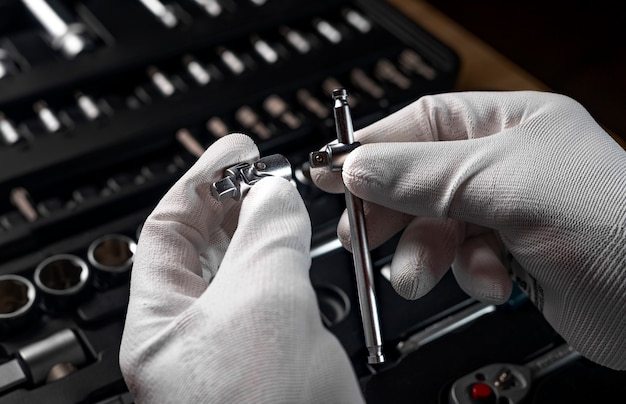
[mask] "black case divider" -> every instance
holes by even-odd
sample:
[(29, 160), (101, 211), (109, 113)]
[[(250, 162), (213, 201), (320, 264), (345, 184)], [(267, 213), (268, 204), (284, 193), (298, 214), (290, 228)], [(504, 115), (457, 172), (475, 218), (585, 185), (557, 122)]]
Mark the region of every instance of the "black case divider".
[[(264, 6), (253, 6), (249, 0), (223, 0), (224, 12), (219, 18), (206, 15), (192, 0), (169, 0), (180, 17), (181, 25), (168, 30), (136, 0), (62, 0), (95, 38), (95, 47), (71, 60), (51, 49), (39, 24), (18, 0), (0, 0), (0, 44), (18, 68), (15, 73), (0, 79), (0, 111), (17, 129), (23, 139), (15, 145), (0, 145), (0, 275), (17, 274), (32, 280), (36, 266), (45, 258), (58, 254), (73, 254), (86, 261), (89, 244), (102, 235), (120, 234), (136, 240), (144, 219), (166, 191), (196, 160), (176, 139), (176, 132), (184, 127), (205, 148), (218, 138), (206, 128), (207, 120), (219, 117), (229, 131), (242, 131), (253, 136), (263, 154), (284, 153), (295, 167), (301, 167), (310, 152), (335, 138), (327, 80), (332, 79), (347, 87), (352, 97), (355, 128), (362, 127), (425, 95), (453, 90), (460, 62), (455, 53), (382, 0), (314, 1), (268, 0)], [(383, 333), (391, 364), (377, 373), (367, 366), (349, 254), (339, 249), (314, 258), (310, 277), (320, 299), (320, 307), (343, 302), (332, 300), (345, 295), (349, 303), (345, 318), (327, 326), (346, 348), (370, 402), (384, 402), (386, 389), (395, 389), (394, 401), (445, 402), (445, 387), (474, 365), (482, 365), (478, 354), (446, 364), (446, 369), (430, 372), (450, 342), (462, 352), (464, 335), (468, 335), (467, 349), (486, 349), (487, 358), (499, 358), (505, 349), (488, 349), (481, 345), (478, 326), (448, 336), (395, 364), (394, 344), (474, 302), (460, 290), (449, 273), (433, 292), (416, 302), (401, 299), (382, 275), (377, 275)], [(17, 386), (0, 394), (1, 403), (132, 403), (119, 369), (118, 356), (129, 286), (125, 277), (109, 282), (92, 282), (90, 295), (70, 310), (50, 314), (37, 304), (32, 323), (0, 337), (0, 367), (21, 348), (66, 327), (75, 330), (87, 352), (88, 362), (66, 378), (47, 384)], [(525, 305), (518, 311), (499, 308), (495, 317), (502, 323), (519, 320), (536, 328), (533, 343), (526, 344), (489, 319), (481, 320), (485, 330), (497, 329), (517, 347), (513, 359), (523, 359), (560, 339), (533, 308)], [(342, 196), (324, 194), (305, 181), (297, 183), (312, 218), (315, 246), (332, 239), (344, 204)], [(294, 129), (262, 109), (263, 100), (278, 94), (302, 125)], [(268, 140), (236, 119), (236, 110), (248, 105), (272, 132)], [(8, 198), (15, 188), (24, 188), (40, 217), (28, 221)], [(47, 133), (32, 106), (43, 100), (64, 125), (57, 133)], [(303, 32), (314, 48), (302, 56), (280, 35), (285, 26)], [(184, 68), (184, 56), (191, 55), (213, 75), (208, 85), (198, 85)], [(279, 47), (280, 60), (270, 65), (254, 52), (252, 41), (258, 36)], [(94, 122), (83, 117), (76, 103), (77, 92), (93, 97), (103, 115)], [(351, 78), (355, 69), (361, 69), (386, 92), (383, 98), (373, 98)], [(147, 73), (154, 67), (168, 76), (177, 90), (169, 98), (160, 94)], [(240, 76), (229, 71), (219, 55), (223, 48), (237, 52), (248, 67)], [(411, 81), (405, 89), (383, 78), (377, 70), (384, 59)], [(342, 42), (333, 45), (313, 28), (319, 18), (330, 22), (345, 36)], [(400, 64), (402, 52), (413, 52), (434, 76), (426, 77)], [(343, 13), (347, 9), (356, 10), (374, 25), (364, 34), (347, 22)], [(377, 270), (391, 261), (397, 238), (373, 251)], [(300, 102), (303, 89), (328, 109), (325, 119)]]

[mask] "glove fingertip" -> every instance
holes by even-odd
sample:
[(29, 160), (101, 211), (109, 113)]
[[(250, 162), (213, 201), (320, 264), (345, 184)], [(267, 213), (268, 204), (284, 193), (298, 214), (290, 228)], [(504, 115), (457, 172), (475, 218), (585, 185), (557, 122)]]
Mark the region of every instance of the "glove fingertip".
[(416, 300), (426, 295), (435, 286), (438, 281), (434, 276), (432, 272), (423, 267), (417, 267), (404, 263), (399, 268), (397, 264), (392, 263), (391, 278), (391, 282), (394, 289), (399, 295), (408, 300)]
[(348, 216), (346, 211), (344, 210), (337, 226), (337, 236), (344, 248), (350, 252), (352, 252), (351, 241), (351, 236)]
[(220, 145), (222, 144), (228, 148), (238, 148), (257, 147), (253, 139), (249, 136), (243, 133), (237, 132), (233, 132), (217, 140), (213, 145)]
[(319, 188), (326, 192), (333, 193), (340, 193), (344, 192), (344, 187), (342, 178), (340, 172), (331, 171), (326, 168), (311, 168), (310, 172), (311, 178), (314, 184)]
[(462, 233), (463, 227), (459, 222), (421, 217), (415, 217), (405, 229), (396, 248), (391, 268), (391, 278), (392, 284), (397, 292), (406, 299), (414, 300), (424, 296), (439, 282), (448, 270), (453, 260), (458, 242), (459, 234)]
[(295, 226), (294, 235), (310, 239), (311, 229), (309, 216), (303, 201), (296, 187), (290, 182), (282, 178), (274, 177), (265, 177), (255, 184), (243, 201), (239, 220), (240, 226), (249, 226), (253, 225), (260, 228), (267, 226), (274, 228), (279, 228), (278, 223), (289, 224), (290, 229)]
[(274, 291), (288, 283), (293, 287), (294, 283), (308, 278), (306, 270), (310, 267), (311, 223), (303, 201), (294, 185), (285, 179), (276, 177), (268, 177), (262, 179), (254, 185), (242, 202), (239, 214), (239, 220), (214, 282), (220, 280), (230, 287), (237, 287), (243, 279), (255, 279), (261, 283), (257, 291)]
[(220, 138), (216, 141), (200, 156), (199, 161), (212, 157), (212, 159), (222, 155), (231, 155), (234, 153), (248, 153), (252, 152), (258, 154), (258, 148), (252, 138), (245, 134), (236, 132)]
[(453, 272), (458, 283), (462, 290), (470, 296), (480, 301), (497, 305), (505, 303), (511, 295), (513, 288), (512, 281), (501, 262), (493, 260), (480, 260), (482, 263), (475, 263), (468, 265), (456, 259), (452, 266)]
[(365, 200), (387, 206), (387, 202), (399, 191), (396, 179), (398, 172), (397, 168), (399, 162), (404, 161), (399, 151), (406, 151), (406, 148), (399, 147), (397, 143), (380, 143), (378, 144), (366, 144), (354, 150), (349, 154), (344, 162), (341, 174), (343, 182), (348, 190), (356, 196)]

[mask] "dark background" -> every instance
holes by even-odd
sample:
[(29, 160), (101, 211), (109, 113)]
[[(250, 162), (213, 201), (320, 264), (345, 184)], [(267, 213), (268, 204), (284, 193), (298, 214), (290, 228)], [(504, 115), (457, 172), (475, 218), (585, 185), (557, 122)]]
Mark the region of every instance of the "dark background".
[(626, 12), (615, 2), (599, 0), (582, 3), (570, 2), (554, 2), (539, 0), (514, 1), (508, 0), (486, 0), (478, 1), (456, 0), (428, 0), (428, 2), (518, 65), (543, 82), (553, 91), (567, 95), (584, 104), (598, 122), (626, 141)]

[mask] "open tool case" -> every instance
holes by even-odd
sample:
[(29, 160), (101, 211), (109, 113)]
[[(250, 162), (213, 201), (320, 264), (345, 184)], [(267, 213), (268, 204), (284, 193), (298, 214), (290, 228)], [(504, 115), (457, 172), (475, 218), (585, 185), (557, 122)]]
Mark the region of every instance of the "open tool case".
[[(205, 147), (230, 132), (239, 131), (254, 136), (263, 154), (283, 153), (296, 169), (296, 181), (311, 215), (313, 227), (311, 279), (316, 289), (324, 323), (337, 336), (349, 354), (369, 402), (447, 402), (454, 382), (482, 366), (497, 362), (523, 364), (563, 342), (522, 297), (498, 308), (481, 305), (466, 296), (448, 274), (432, 293), (417, 302), (406, 301), (395, 294), (385, 276), (393, 251), (393, 241), (374, 251), (379, 304), (387, 364), (374, 369), (367, 364), (350, 256), (335, 241), (335, 226), (344, 205), (342, 196), (328, 195), (314, 188), (307, 176), (307, 154), (335, 138), (330, 92), (337, 87), (348, 88), (356, 129), (372, 122), (426, 94), (452, 90), (459, 65), (456, 54), (383, 1), (191, 0), (146, 1), (134, 0), (54, 0), (38, 1), (0, 0), (0, 403), (132, 403), (118, 367), (119, 346), (127, 302), (133, 251), (144, 219), (165, 191), (196, 161), (192, 142)], [(560, 383), (576, 374), (611, 395), (619, 375), (579, 359), (564, 368)], [(71, 29), (68, 37), (49, 27), (25, 4), (48, 5)]]

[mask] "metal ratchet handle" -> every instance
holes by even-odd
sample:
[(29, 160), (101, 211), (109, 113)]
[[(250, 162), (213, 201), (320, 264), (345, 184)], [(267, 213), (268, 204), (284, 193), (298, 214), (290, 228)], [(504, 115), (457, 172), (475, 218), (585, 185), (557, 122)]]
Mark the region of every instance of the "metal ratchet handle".
[[(358, 297), (364, 332), (366, 346), (368, 351), (368, 364), (379, 364), (385, 361), (382, 349), (382, 340), (374, 284), (374, 272), (367, 239), (364, 213), (362, 200), (354, 196), (348, 189), (344, 187), (351, 237), (351, 243), (354, 261)], [(344, 89), (334, 89), (333, 94), (335, 123), (338, 143), (329, 145), (325, 151), (311, 153), (310, 160), (311, 166), (316, 167), (327, 166), (336, 171), (340, 170), (344, 160), (348, 153), (359, 145), (354, 139), (353, 128), (349, 104), (347, 100), (348, 92)]]
[(449, 404), (471, 404), (481, 402), (499, 402), (503, 401), (513, 404), (525, 402), (534, 382), (555, 370), (581, 357), (581, 354), (565, 343), (554, 348), (542, 355), (523, 365), (507, 363), (493, 363), (482, 367), (462, 377), (452, 384), (449, 394)]

